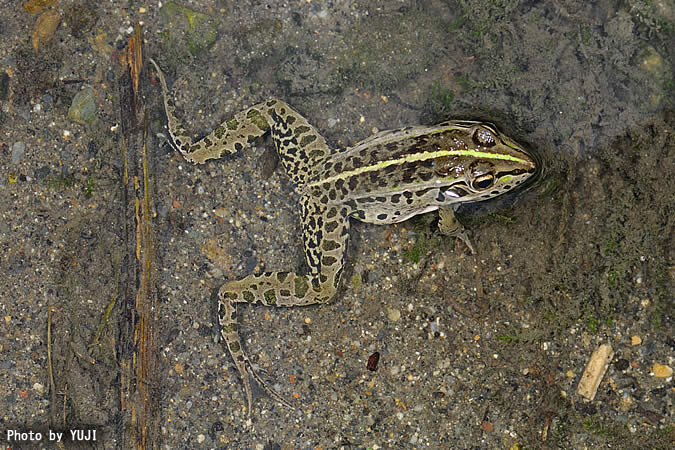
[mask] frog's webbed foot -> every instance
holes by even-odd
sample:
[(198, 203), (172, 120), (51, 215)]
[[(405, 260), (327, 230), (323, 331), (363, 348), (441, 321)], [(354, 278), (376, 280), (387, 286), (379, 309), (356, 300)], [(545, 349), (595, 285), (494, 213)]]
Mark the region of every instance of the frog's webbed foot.
[(468, 231), (455, 216), (455, 209), (447, 207), (443, 207), (439, 209), (439, 225), (438, 223), (439, 231), (444, 235), (459, 238), (470, 250), (472, 254), (476, 253)]
[[(278, 394), (276, 391), (265, 382), (262, 379), (255, 371), (250, 361), (247, 358), (246, 363), (247, 373), (254, 378), (256, 382), (270, 397), (289, 409), (294, 410), (295, 407)], [(244, 383), (247, 388), (248, 392), (246, 392), (247, 396), (247, 400), (250, 402), (251, 396), (250, 391), (250, 383)], [(251, 404), (249, 403), (248, 410), (249, 418), (251, 413)]]
[(238, 325), (235, 314), (235, 302), (243, 300), (236, 297), (232, 298), (232, 293), (228, 287), (235, 283), (225, 283), (218, 292), (218, 318), (221, 334), (227, 346), (244, 385), (248, 407), (247, 414), (250, 419), (252, 409), (253, 397), (249, 377), (252, 377), (263, 390), (272, 398), (283, 405), (291, 409), (295, 408), (266, 383), (262, 379), (255, 371), (251, 362), (241, 346), (241, 341), (238, 332)]

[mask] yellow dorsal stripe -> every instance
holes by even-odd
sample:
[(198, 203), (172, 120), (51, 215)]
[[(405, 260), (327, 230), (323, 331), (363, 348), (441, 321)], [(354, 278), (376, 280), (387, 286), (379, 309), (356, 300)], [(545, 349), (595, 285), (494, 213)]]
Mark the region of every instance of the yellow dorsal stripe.
[(311, 183), (307, 186), (312, 187), (327, 183), (331, 183), (340, 179), (345, 179), (357, 175), (368, 172), (376, 171), (394, 165), (410, 162), (423, 161), (448, 156), (470, 156), (478, 158), (505, 160), (528, 164), (528, 161), (514, 156), (502, 154), (485, 152), (467, 149), (468, 150), (440, 150), (432, 152), (425, 152), (410, 154), (400, 158), (382, 161), (377, 163), (337, 174), (327, 178)]

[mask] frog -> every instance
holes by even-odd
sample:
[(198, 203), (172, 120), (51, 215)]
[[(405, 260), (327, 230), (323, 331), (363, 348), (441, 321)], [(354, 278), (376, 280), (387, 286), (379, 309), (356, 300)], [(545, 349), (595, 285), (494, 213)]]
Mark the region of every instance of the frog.
[(473, 252), (468, 234), (454, 214), (459, 205), (488, 200), (518, 188), (534, 176), (538, 168), (535, 157), (523, 146), (501, 132), (492, 123), (472, 120), (449, 120), (433, 125), (408, 126), (379, 132), (350, 147), (332, 148), (314, 126), (301, 114), (281, 99), (273, 98), (255, 104), (232, 116), (201, 139), (193, 139), (176, 115), (176, 107), (170, 95), (164, 75), (156, 62), (151, 60), (159, 78), (170, 143), (186, 161), (199, 164), (243, 151), (259, 138), (269, 134), (275, 146), (281, 166), (299, 195), (303, 246), (307, 272), (273, 271), (250, 274), (242, 279), (225, 282), (218, 290), (218, 320), (221, 334), (244, 385), (249, 419), (252, 410), (253, 400), (250, 377), (273, 398), (290, 409), (294, 407), (278, 394), (259, 376), (241, 344), (235, 305), (242, 303), (281, 307), (292, 307), (325, 304), (336, 296), (345, 264), (351, 220), (382, 225), (399, 223), (418, 215), (439, 210), (439, 228), (442, 233), (461, 238)]

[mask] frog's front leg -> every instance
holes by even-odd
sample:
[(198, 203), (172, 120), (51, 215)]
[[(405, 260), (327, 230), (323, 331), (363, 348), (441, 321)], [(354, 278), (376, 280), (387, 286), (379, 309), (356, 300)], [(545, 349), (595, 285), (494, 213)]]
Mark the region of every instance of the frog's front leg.
[(456, 217), (455, 212), (456, 208), (450, 207), (440, 207), (439, 210), (439, 225), (438, 223), (439, 231), (444, 235), (461, 239), (470, 250), (472, 254), (475, 254), (475, 250), (470, 238), (469, 233), (466, 229)]
[(250, 361), (242, 348), (234, 306), (238, 303), (261, 303), (268, 306), (302, 306), (327, 302), (335, 295), (344, 264), (344, 255), (347, 245), (349, 220), (343, 207), (324, 205), (306, 194), (302, 198), (303, 240), (306, 260), (310, 274), (302, 275), (291, 272), (271, 272), (247, 276), (241, 280), (225, 283), (219, 291), (218, 317), (222, 335), (243, 381), (247, 399), (249, 417), (251, 413), (252, 399), (249, 376), (253, 377), (264, 390), (275, 399), (286, 406), (293, 407), (267, 385), (254, 370)]

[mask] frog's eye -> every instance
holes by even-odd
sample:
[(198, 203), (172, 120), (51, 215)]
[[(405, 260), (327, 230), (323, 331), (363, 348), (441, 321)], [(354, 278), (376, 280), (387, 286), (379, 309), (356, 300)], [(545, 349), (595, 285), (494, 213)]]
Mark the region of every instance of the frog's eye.
[(473, 180), (472, 187), (476, 190), (484, 190), (490, 188), (494, 183), (494, 174), (489, 173), (478, 176)]
[(485, 147), (491, 147), (496, 144), (496, 140), (495, 135), (490, 129), (483, 127), (477, 127), (473, 135), (473, 142), (477, 145)]

